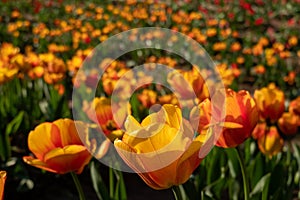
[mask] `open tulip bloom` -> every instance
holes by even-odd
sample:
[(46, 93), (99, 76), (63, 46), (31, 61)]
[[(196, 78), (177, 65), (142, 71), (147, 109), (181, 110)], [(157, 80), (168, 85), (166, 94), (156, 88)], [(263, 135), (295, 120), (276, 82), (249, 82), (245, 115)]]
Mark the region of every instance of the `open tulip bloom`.
[(28, 147), (32, 151), (36, 158), (29, 156), (22, 157), (27, 164), (52, 172), (60, 174), (64, 174), (70, 172), (74, 172), (79, 174), (83, 171), (84, 166), (88, 164), (91, 158), (91, 154), (81, 140), (77, 132), (78, 130), (82, 133), (87, 132), (87, 127), (81, 122), (75, 122), (69, 119), (59, 119), (52, 123), (48, 122), (43, 123), (37, 126), (34, 130), (29, 133), (28, 140)]
[(187, 181), (191, 174), (200, 163), (203, 158), (199, 158), (199, 151), (204, 142), (205, 138), (204, 135), (198, 135), (194, 138), (194, 131), (190, 123), (182, 117), (181, 110), (176, 106), (169, 104), (165, 104), (159, 112), (150, 114), (140, 123), (135, 120), (133, 116), (128, 117), (125, 123), (126, 131), (121, 141), (120, 139), (115, 140), (114, 144), (119, 154), (128, 165), (151, 187), (155, 189), (164, 189), (169, 188), (174, 185), (179, 185)]

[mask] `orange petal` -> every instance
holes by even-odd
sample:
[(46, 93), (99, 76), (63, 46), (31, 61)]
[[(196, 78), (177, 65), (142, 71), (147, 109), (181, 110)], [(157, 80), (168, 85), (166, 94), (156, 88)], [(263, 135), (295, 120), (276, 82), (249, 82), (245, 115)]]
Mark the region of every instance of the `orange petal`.
[(200, 158), (199, 157), (199, 152), (202, 146), (205, 139), (206, 138), (202, 135), (198, 135), (200, 136), (197, 136), (189, 147), (181, 157), (178, 162), (176, 172), (176, 182), (175, 180), (176, 185), (182, 184), (187, 181), (190, 176), (194, 170), (198, 167), (202, 159)]
[(0, 200), (2, 200), (4, 195), (4, 189), (6, 178), (6, 172), (4, 171), (0, 171)]
[(24, 156), (23, 159), (23, 161), (30, 165), (44, 170), (55, 173), (59, 173), (55, 170), (50, 168), (50, 166), (49, 166), (45, 163), (38, 159), (36, 159), (30, 156)]
[(74, 171), (79, 174), (80, 173), (81, 173), (85, 165), (88, 164), (91, 158), (91, 155), (86, 148), (86, 147), (79, 145), (72, 145), (62, 148), (58, 148), (54, 149), (47, 154), (45, 156), (45, 163), (52, 169), (56, 171), (61, 174), (63, 174), (69, 172)]

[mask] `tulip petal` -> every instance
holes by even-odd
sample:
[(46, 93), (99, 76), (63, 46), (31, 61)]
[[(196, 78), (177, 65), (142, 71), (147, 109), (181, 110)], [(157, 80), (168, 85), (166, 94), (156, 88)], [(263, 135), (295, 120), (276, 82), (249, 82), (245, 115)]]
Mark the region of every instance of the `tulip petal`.
[(4, 171), (0, 171), (0, 200), (2, 200), (4, 195), (4, 189), (6, 178), (6, 172)]
[(74, 144), (78, 144), (78, 145), (82, 144), (82, 142), (78, 134), (79, 132), (82, 133), (86, 132), (88, 131), (84, 129), (88, 128), (81, 122), (77, 122), (76, 127), (74, 121), (70, 119), (60, 119), (53, 122), (59, 129), (60, 131), (61, 140), (62, 142), (62, 146), (65, 146)]
[(177, 129), (169, 127), (171, 126), (158, 124), (154, 124), (146, 128), (138, 130), (134, 132), (130, 135), (125, 133), (122, 140), (126, 143), (135, 148), (138, 152), (143, 153), (155, 152), (161, 149), (166, 148), (168, 144), (172, 145), (175, 148), (180, 149), (184, 148), (183, 145), (186, 142), (182, 140), (182, 133)]
[(132, 148), (122, 141), (118, 139), (117, 138), (114, 142), (114, 146), (115, 146), (118, 153), (128, 166), (138, 173), (138, 174), (144, 181), (147, 185), (154, 189), (163, 189), (158, 185), (149, 177), (148, 173), (139, 173), (145, 169), (145, 167), (144, 165), (139, 158), (139, 157), (135, 149)]
[[(171, 186), (171, 182), (170, 177), (174, 177), (175, 170), (174, 172), (174, 170), (176, 166), (172, 165), (167, 166), (167, 168), (169, 168), (173, 167), (173, 170), (169, 169), (163, 168), (159, 170), (152, 171), (150, 166), (144, 163), (145, 162), (150, 162), (148, 161), (147, 160), (146, 155), (138, 154), (136, 150), (120, 140), (116, 140), (114, 143), (119, 154), (122, 158), (127, 164), (130, 167), (142, 178), (147, 185), (154, 189), (165, 189), (170, 187)], [(158, 158), (154, 156), (150, 159), (154, 162), (156, 162), (154, 158)]]
[(91, 155), (85, 147), (81, 145), (71, 145), (63, 148), (57, 148), (52, 150), (48, 153), (45, 156), (45, 163), (47, 163), (47, 165), (51, 167), (51, 169), (55, 170), (59, 173), (63, 174), (71, 171), (75, 171), (77, 174), (81, 173), (85, 165), (90, 161), (91, 157)]
[(180, 109), (176, 106), (169, 104), (167, 104), (162, 107), (166, 113), (165, 115), (166, 117), (166, 123), (168, 124), (172, 127), (180, 129), (179, 128), (182, 122), (182, 114)]
[(141, 125), (140, 124), (133, 116), (129, 115), (126, 120), (124, 125), (127, 132), (132, 132), (141, 128)]
[(43, 160), (45, 154), (52, 149), (59, 147), (62, 147), (60, 135), (60, 131), (56, 125), (47, 122), (41, 124), (34, 129), (34, 130), (29, 133), (28, 140), (28, 146), (31, 152), (35, 153), (34, 154), (38, 159)]
[(203, 158), (199, 158), (199, 152), (206, 138), (205, 135), (200, 134), (202, 135), (197, 136), (189, 147), (184, 153), (178, 161), (177, 166), (176, 173), (177, 175), (175, 183), (178, 185), (183, 183), (187, 181), (191, 174), (197, 167), (200, 163), (202, 159)]
[(23, 159), (23, 161), (30, 165), (44, 170), (55, 173), (59, 173), (55, 170), (50, 168), (50, 166), (49, 166), (45, 163), (38, 159), (36, 159), (30, 156), (24, 156)]

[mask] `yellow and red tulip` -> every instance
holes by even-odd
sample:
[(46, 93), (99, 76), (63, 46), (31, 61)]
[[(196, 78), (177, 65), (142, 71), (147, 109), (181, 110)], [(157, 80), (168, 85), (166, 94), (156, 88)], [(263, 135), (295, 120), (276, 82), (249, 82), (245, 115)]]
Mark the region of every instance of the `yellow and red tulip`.
[(126, 108), (121, 108), (116, 109), (114, 114), (116, 115), (115, 119), (119, 121), (117, 122), (114, 120), (113, 111), (111, 104), (111, 100), (110, 98), (102, 97), (96, 97), (91, 104), (91, 105), (86, 104), (83, 109), (86, 113), (89, 118), (90, 119), (94, 122), (99, 124), (104, 134), (108, 137), (113, 141), (116, 137), (121, 137), (123, 132), (119, 131), (125, 120), (129, 112), (130, 111)]
[(261, 152), (267, 156), (271, 158), (273, 156), (277, 154), (282, 150), (284, 143), (284, 141), (279, 134), (277, 128), (274, 126), (268, 127), (270, 128), (265, 129), (265, 134), (258, 138), (257, 143), (258, 141), (258, 146)]
[(254, 94), (254, 98), (258, 107), (261, 116), (265, 121), (265, 119), (269, 119), (272, 121), (270, 122), (275, 122), (280, 118), (283, 113), (285, 109), (285, 107), (284, 103), (285, 99), (283, 91), (282, 91), (275, 86), (276, 85), (272, 83), (267, 87), (261, 88), (260, 90), (256, 90)]
[[(199, 120), (198, 131), (199, 133), (210, 126), (214, 126), (217, 125), (222, 127), (222, 131), (216, 143), (217, 146), (225, 148), (234, 147), (242, 143), (251, 136), (251, 132), (255, 127), (257, 123), (258, 119), (258, 112), (254, 100), (247, 91), (243, 90), (236, 92), (230, 89), (227, 89), (225, 98), (220, 90), (215, 93), (215, 99), (225, 99), (225, 118), (221, 120), (220, 116), (212, 116), (212, 106), (215, 106), (218, 111), (217, 113), (221, 113), (221, 108), (217, 108), (216, 105), (212, 105), (211, 101), (207, 99), (198, 105), (198, 109), (192, 109), (190, 118), (195, 126), (194, 119), (198, 111)], [(218, 123), (218, 119), (220, 122), (220, 124), (212, 124), (211, 118), (215, 118), (215, 121), (212, 123)]]
[(39, 125), (32, 131), (29, 133), (28, 140), (28, 144), (29, 150), (33, 153), (35, 157), (29, 156), (22, 157), (26, 163), (35, 167), (43, 169), (52, 172), (60, 174), (64, 174), (70, 172), (74, 172), (80, 174), (84, 168), (89, 162), (91, 158), (90, 152), (80, 138), (78, 132), (87, 135), (88, 133), (88, 126), (81, 122), (77, 122), (70, 119), (60, 119), (50, 123), (51, 122), (46, 122)]
[(169, 188), (174, 185), (179, 185), (187, 181), (192, 173), (200, 163), (203, 158), (199, 158), (199, 151), (204, 141), (204, 135), (199, 135), (194, 139), (194, 132), (189, 122), (182, 118), (181, 110), (176, 106), (169, 104), (165, 104), (159, 112), (150, 114), (140, 123), (135, 120), (132, 116), (129, 116), (125, 124), (126, 131), (122, 139), (123, 140), (115, 140), (114, 144), (119, 154), (123, 159), (144, 181), (148, 185), (152, 188), (159, 190)]

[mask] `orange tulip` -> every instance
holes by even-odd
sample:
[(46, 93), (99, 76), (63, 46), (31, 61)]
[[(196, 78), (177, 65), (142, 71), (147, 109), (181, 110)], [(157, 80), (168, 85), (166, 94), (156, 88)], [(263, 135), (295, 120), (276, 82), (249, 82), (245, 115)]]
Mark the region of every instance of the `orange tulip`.
[(283, 134), (287, 136), (291, 136), (296, 134), (298, 130), (299, 118), (300, 117), (294, 114), (289, 112), (285, 112), (278, 121), (278, 126), (280, 130), (281, 130)]
[(265, 122), (261, 122), (257, 124), (252, 133), (252, 137), (256, 140), (261, 137), (265, 134), (265, 131), (267, 127), (267, 124)]
[(263, 119), (270, 119), (272, 123), (273, 122), (277, 121), (281, 116), (283, 113), (285, 109), (284, 101), (285, 101), (284, 95), (283, 91), (282, 91), (275, 86), (276, 85), (272, 83), (267, 87), (265, 87), (259, 90), (255, 90), (254, 97), (259, 110), (260, 114)]
[(295, 114), (300, 116), (300, 96), (290, 102), (289, 107), (289, 112), (294, 113), (295, 113)]
[(46, 122), (39, 125), (32, 131), (29, 133), (28, 140), (28, 146), (30, 151), (34, 154), (36, 158), (30, 156), (26, 156), (22, 159), (28, 164), (54, 173), (63, 174), (74, 171), (75, 173), (80, 174), (84, 168), (89, 162), (91, 158), (91, 154), (89, 152), (87, 148), (87, 144), (84, 145), (79, 136), (77, 130), (82, 134), (88, 134), (88, 127), (84, 123), (80, 122), (75, 122), (69, 119), (60, 119), (50, 123), (51, 122)]
[[(258, 112), (255, 103), (253, 99), (247, 91), (242, 90), (238, 92), (234, 92), (232, 89), (227, 89), (226, 92), (225, 103), (225, 107), (226, 115), (223, 123), (217, 126), (222, 126), (223, 129), (217, 141), (216, 145), (223, 148), (234, 147), (244, 142), (247, 138), (251, 136), (251, 132), (255, 127), (257, 123), (258, 119)], [(195, 113), (200, 111), (199, 118), (198, 132), (202, 132), (206, 128), (209, 126), (214, 126), (214, 124), (210, 124), (212, 117), (216, 118), (215, 123), (223, 119), (216, 119), (220, 116), (212, 116), (212, 106), (210, 100), (206, 100), (199, 104), (198, 109), (192, 109), (190, 118), (194, 125)], [(223, 95), (220, 90), (215, 93), (216, 96), (215, 99), (224, 99)], [(214, 108), (220, 112), (222, 108), (218, 108)]]
[(138, 99), (142, 104), (144, 107), (149, 108), (155, 104), (156, 102), (157, 104), (157, 93), (155, 91), (147, 89), (145, 89), (141, 92), (143, 93), (138, 94)]
[(200, 163), (203, 158), (199, 158), (199, 152), (204, 140), (203, 134), (194, 138), (194, 132), (189, 122), (182, 118), (181, 110), (176, 106), (169, 104), (165, 104), (159, 112), (151, 114), (144, 119), (142, 123), (138, 123), (132, 116), (129, 116), (125, 124), (126, 131), (122, 139), (123, 140), (115, 140), (114, 144), (119, 154), (123, 159), (133, 170), (137, 172), (147, 185), (157, 190), (169, 188), (174, 185), (179, 185), (187, 181), (192, 173)]
[(275, 126), (271, 126), (270, 128), (265, 130), (265, 134), (262, 137), (258, 138), (258, 146), (261, 152), (271, 158), (271, 157), (275, 155), (281, 151), (284, 144), (284, 141), (280, 136), (276, 127)]
[(209, 97), (209, 92), (204, 79), (201, 75), (199, 71), (194, 67), (193, 66), (192, 70), (187, 71), (185, 70), (180, 70), (180, 72), (176, 71), (173, 72), (168, 75), (168, 81), (171, 86), (175, 91), (176, 96), (183, 100), (189, 99), (193, 99), (197, 97), (200, 101), (204, 100), (204, 99)]
[(4, 171), (0, 171), (0, 200), (2, 200), (4, 195), (4, 189), (6, 178), (6, 172)]

